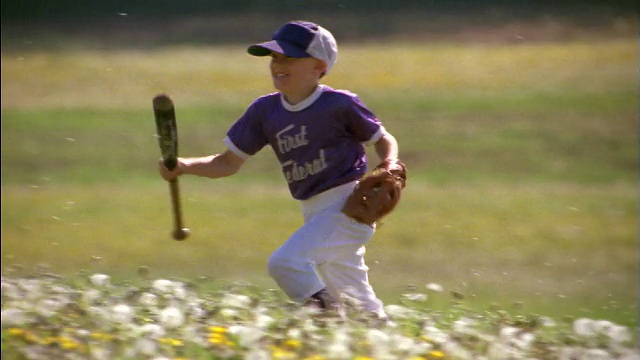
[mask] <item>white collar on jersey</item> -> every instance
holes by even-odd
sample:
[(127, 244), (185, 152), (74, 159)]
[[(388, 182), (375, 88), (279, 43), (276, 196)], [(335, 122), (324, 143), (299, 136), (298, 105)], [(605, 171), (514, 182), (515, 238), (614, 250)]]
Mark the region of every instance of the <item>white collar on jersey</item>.
[(321, 95), (323, 91), (323, 85), (318, 85), (312, 94), (308, 97), (302, 101), (294, 105), (287, 102), (282, 94), (280, 96), (282, 105), (285, 109), (289, 111), (294, 112), (300, 111), (305, 109), (314, 103)]

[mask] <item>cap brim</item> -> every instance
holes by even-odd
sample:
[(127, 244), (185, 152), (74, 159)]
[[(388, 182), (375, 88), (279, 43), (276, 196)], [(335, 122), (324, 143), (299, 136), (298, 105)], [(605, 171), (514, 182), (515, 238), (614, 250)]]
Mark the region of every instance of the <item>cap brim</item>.
[(274, 52), (280, 53), (290, 57), (301, 58), (308, 57), (312, 57), (304, 49), (283, 41), (273, 40), (266, 42), (257, 44), (250, 46), (247, 50), (249, 54), (256, 56), (267, 56)]

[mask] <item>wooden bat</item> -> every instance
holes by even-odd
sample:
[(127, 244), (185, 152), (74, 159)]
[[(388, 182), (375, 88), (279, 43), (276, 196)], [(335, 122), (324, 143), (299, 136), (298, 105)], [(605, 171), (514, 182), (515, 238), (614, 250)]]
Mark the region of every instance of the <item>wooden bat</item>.
[[(178, 138), (174, 103), (171, 98), (166, 94), (159, 94), (153, 98), (153, 107), (158, 139), (162, 157), (164, 164), (169, 170), (173, 170), (177, 166), (178, 148)], [(173, 213), (174, 227), (172, 235), (175, 240), (183, 240), (187, 238), (190, 232), (188, 228), (183, 227), (182, 213), (178, 178), (174, 178), (169, 183)]]

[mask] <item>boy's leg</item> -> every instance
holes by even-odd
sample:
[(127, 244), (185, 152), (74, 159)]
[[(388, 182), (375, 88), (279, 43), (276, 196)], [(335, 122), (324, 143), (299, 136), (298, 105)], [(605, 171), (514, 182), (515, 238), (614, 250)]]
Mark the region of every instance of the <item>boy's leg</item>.
[(341, 213), (340, 206), (326, 209), (312, 217), (278, 249), (270, 257), (268, 265), (269, 273), (283, 291), (294, 301), (304, 302), (319, 291), (326, 288), (331, 296), (338, 300), (341, 292), (348, 291), (350, 295), (360, 300), (365, 310), (374, 312), (380, 316), (384, 316), (383, 304), (376, 296), (368, 280), (368, 268), (364, 262), (365, 245), (374, 234), (374, 229), (366, 225), (355, 222)]
[(319, 266), (318, 270), (327, 284), (327, 288), (332, 296), (339, 297), (342, 292), (358, 300), (363, 310), (371, 312), (382, 318), (386, 316), (384, 311), (383, 304), (377, 297), (368, 279), (368, 268), (365, 263), (364, 259), (365, 247), (361, 245), (359, 248), (353, 249), (344, 248), (336, 252), (337, 256), (324, 263)]
[(326, 285), (316, 271), (318, 263), (322, 261), (319, 249), (330, 235), (332, 230), (319, 222), (313, 220), (306, 223), (293, 234), (289, 238), (286, 242), (271, 255), (268, 264), (268, 272), (282, 290), (293, 300), (301, 303), (307, 301), (310, 297), (326, 287)]

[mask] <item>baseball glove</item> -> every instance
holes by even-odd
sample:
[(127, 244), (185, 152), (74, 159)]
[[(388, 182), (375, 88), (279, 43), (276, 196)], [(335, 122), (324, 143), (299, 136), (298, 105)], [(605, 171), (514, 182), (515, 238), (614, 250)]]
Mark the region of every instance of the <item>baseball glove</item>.
[(406, 166), (402, 161), (397, 160), (383, 162), (376, 167), (371, 174), (362, 178), (352, 193), (347, 199), (343, 207), (342, 212), (349, 217), (354, 219), (359, 222), (372, 226), (376, 222), (394, 210), (400, 199), (402, 191), (406, 185), (407, 171)]

